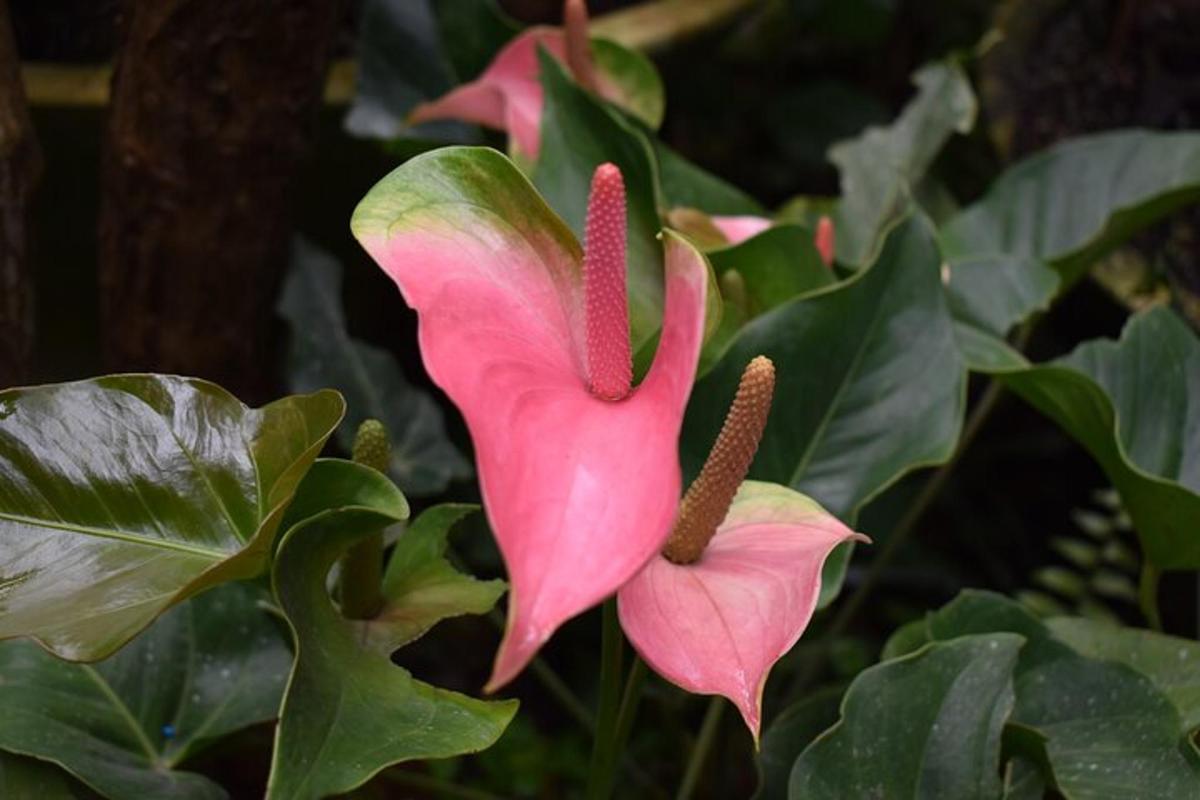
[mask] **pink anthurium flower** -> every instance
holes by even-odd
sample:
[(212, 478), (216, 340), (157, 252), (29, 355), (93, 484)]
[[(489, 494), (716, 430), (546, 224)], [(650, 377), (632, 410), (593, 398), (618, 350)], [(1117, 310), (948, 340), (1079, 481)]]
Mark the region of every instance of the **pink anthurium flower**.
[[(718, 216), (711, 216), (711, 223), (731, 245), (740, 243), (766, 230), (774, 223), (769, 219), (752, 215), (734, 216)], [(833, 222), (828, 215), (822, 215), (818, 221), (814, 237), (814, 244), (824, 264), (829, 267), (833, 264), (835, 243)]]
[(417, 106), (410, 114), (409, 121), (413, 124), (445, 119), (460, 120), (507, 132), (511, 137), (515, 153), (523, 159), (536, 161), (540, 148), (540, 122), (544, 103), (543, 90), (539, 77), (538, 50), (542, 48), (559, 61), (565, 63), (578, 83), (611, 102), (634, 109), (635, 102), (631, 99), (638, 89), (623, 86), (621, 78), (594, 64), (587, 32), (588, 20), (584, 0), (566, 0), (564, 10), (564, 28), (538, 26), (524, 31), (503, 47), (492, 62), (478, 78), (457, 88), (440, 98)]
[(611, 164), (596, 169), (587, 218), (585, 252), (519, 171), (498, 152), (484, 148), (445, 148), (411, 159), (374, 187), (357, 208), (351, 225), (356, 237), (398, 286), (419, 317), (419, 343), (426, 370), (462, 412), (472, 436), (485, 508), (507, 566), (511, 585), (507, 628), (487, 688), (491, 692), (513, 679), (561, 623), (610, 595), (660, 550), (674, 523), (681, 483), (677, 446), (683, 413), (695, 374), (704, 326), (707, 266), (702, 256), (681, 237), (665, 231), (665, 305), (661, 336), (654, 361), (641, 385), (631, 386), (630, 338), (625, 282), (625, 203), (621, 173)]
[(810, 499), (784, 486), (743, 480), (765, 426), (774, 380), (772, 362), (759, 356), (747, 368), (732, 407), (707, 463), (685, 496), (673, 534), (661, 553), (618, 592), (619, 616), (624, 631), (639, 654), (657, 673), (689, 692), (724, 695), (735, 704), (757, 742), (761, 725), (762, 691), (772, 665), (795, 645), (811, 618), (819, 596), (823, 563), (836, 545), (851, 539), (864, 540)]

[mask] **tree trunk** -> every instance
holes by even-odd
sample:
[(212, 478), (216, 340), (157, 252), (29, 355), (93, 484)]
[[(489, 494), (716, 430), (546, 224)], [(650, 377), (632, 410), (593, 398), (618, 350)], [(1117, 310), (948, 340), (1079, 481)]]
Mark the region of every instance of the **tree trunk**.
[(129, 17), (115, 68), (103, 174), (99, 267), (105, 360), (109, 369), (177, 372), (214, 380), (247, 400), (260, 401), (273, 390), (274, 358), (270, 337), (275, 296), (287, 260), (289, 233), (289, 190), (296, 167), (306, 151), (341, 13), (341, 3), (330, 0), (129, 0)]
[(29, 377), (33, 337), (33, 299), (32, 272), (29, 262), (30, 237), (28, 226), (29, 207), (33, 189), (41, 170), (41, 158), (27, 110), (18, 57), (6, 0), (0, 0), (0, 389), (23, 382)]

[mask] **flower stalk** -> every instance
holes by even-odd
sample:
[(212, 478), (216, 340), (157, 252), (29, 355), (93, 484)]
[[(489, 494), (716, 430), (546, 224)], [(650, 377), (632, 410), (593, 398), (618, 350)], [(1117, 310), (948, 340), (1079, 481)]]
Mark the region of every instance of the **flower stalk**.
[[(382, 530), (371, 534), (352, 547), (342, 559), (339, 585), (342, 611), (345, 617), (352, 619), (371, 619), (382, 609), (384, 602), (382, 590), (384, 544)], [(386, 427), (379, 420), (367, 419), (358, 427), (351, 456), (354, 461), (386, 474), (390, 463), (391, 445)]]

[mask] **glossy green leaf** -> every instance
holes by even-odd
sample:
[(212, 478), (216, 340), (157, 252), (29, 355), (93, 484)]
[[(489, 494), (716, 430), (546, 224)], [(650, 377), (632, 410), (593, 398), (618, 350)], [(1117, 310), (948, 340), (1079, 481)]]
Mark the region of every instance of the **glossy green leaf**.
[(957, 799), (996, 798), (1001, 791), (999, 775), (1001, 731), (1014, 703), (1012, 673), (1023, 638), (1017, 635), (997, 633), (932, 644), (912, 655), (872, 667), (859, 675), (850, 687), (843, 702), (841, 721), (811, 744), (797, 760), (790, 777), (789, 798), (807, 800), (877, 797), (899, 800), (903, 798)]
[[(1018, 633), (1026, 639), (1015, 673), (1016, 702), (1006, 737), (1009, 749), (1025, 758), (1045, 765), (1049, 779), (1068, 800), (1081, 798), (1190, 797), (1200, 791), (1200, 760), (1193, 746), (1181, 735), (1184, 726), (1168, 695), (1147, 676), (1123, 664), (1084, 656), (1053, 635), (1054, 631), (1010, 599), (990, 592), (968, 591), (925, 619), (924, 633), (931, 642), (963, 641), (960, 637), (1003, 631)], [(901, 630), (908, 647), (920, 645), (912, 631)]]
[(386, 655), (419, 637), (441, 620), (466, 614), (483, 614), (491, 610), (506, 590), (504, 580), (482, 581), (458, 571), (445, 556), (449, 533), (454, 525), (465, 516), (478, 510), (478, 506), (466, 504), (443, 504), (426, 510), (402, 533), (393, 549), (384, 574), (383, 592), (385, 605), (374, 619), (353, 623), (359, 628), (360, 640)]
[(326, 590), (326, 575), (344, 552), (360, 539), (408, 517), (408, 507), (401, 493), (384, 477), (364, 466), (342, 461), (321, 461), (313, 468), (301, 489), (309, 503), (288, 513), (291, 524), (281, 543), (274, 573), (275, 591), (294, 632), (298, 652), (281, 712), (268, 791), (269, 800), (322, 797), (352, 790), (389, 765), (413, 759), (442, 758), (482, 750), (496, 741), (516, 711), (516, 702), (485, 702), (434, 687), (417, 680), (360, 637), (360, 627), (340, 616)]
[(95, 660), (115, 651), (174, 603), (217, 583), (256, 575), (266, 567), (278, 523), (296, 487), (344, 412), (344, 402), (335, 391), (285, 398), (258, 409), (249, 409), (219, 387), (201, 380), (149, 375), (116, 375), (91, 381), (0, 391), (0, 637), (33, 636), (58, 655), (71, 660)]
[(912, 76), (918, 92), (891, 125), (869, 128), (857, 137), (834, 145), (829, 152), (829, 159), (840, 169), (842, 196), (835, 213), (837, 261), (842, 264), (863, 265), (870, 262), (886, 230), (910, 209), (916, 187), (953, 132), (966, 133), (973, 127), (976, 113), (976, 101), (966, 74), (954, 60), (925, 65)]
[(1180, 715), (1182, 732), (1188, 732), (1200, 727), (1200, 643), (1151, 631), (1124, 627), (1082, 618), (1062, 617), (1048, 620), (1046, 624), (1053, 636), (1081, 654), (1092, 658), (1124, 663), (1149, 678), (1174, 705)]
[(841, 688), (831, 687), (817, 691), (786, 709), (773, 720), (763, 735), (758, 754), (759, 785), (751, 800), (787, 800), (790, 774), (795, 761), (803, 751), (817, 736), (838, 722), (843, 692)]
[(842, 284), (791, 300), (752, 320), (735, 338), (725, 356), (697, 386), (689, 405), (682, 446), (685, 471), (694, 474), (714, 441), (745, 365), (758, 354), (772, 358), (778, 372), (772, 412), (750, 477), (787, 485), (808, 495), (842, 519), (852, 521), (862, 504), (914, 467), (943, 462), (953, 451), (961, 424), (965, 376), (939, 280), (939, 257), (929, 225), (914, 217), (892, 231), (876, 264)]
[(78, 796), (72, 789), (69, 778), (65, 772), (50, 763), (26, 757), (18, 756), (0, 751), (0, 796), (8, 800), (74, 800)]
[(1016, 680), (1017, 703), (1012, 717), (1016, 724), (1037, 734), (1046, 760), (1050, 764), (1054, 786), (1069, 800), (1110, 798), (1116, 800), (1134, 797), (1179, 798), (1200, 796), (1200, 759), (1193, 745), (1181, 737), (1178, 712), (1148, 678), (1123, 665), (1075, 656), (1052, 660), (1027, 671)]
[(442, 411), (431, 396), (409, 384), (395, 358), (385, 350), (352, 338), (348, 333), (341, 300), (342, 267), (329, 254), (298, 238), (293, 246), (292, 266), (279, 303), (279, 313), (290, 323), (292, 335), (288, 361), (290, 387), (299, 393), (322, 387), (334, 387), (346, 398), (347, 414), (337, 431), (337, 440), (344, 450), (350, 453), (358, 426), (367, 418), (379, 419), (387, 427), (392, 443), (390, 476), (407, 492), (417, 497), (443, 492), (451, 481), (467, 479), (473, 474), (469, 463), (447, 437)]
[(110, 658), (95, 664), (74, 664), (58, 660), (29, 641), (0, 643), (0, 749), (55, 762), (104, 796), (118, 800), (129, 798), (225, 798), (225, 792), (208, 778), (178, 768), (200, 745), (247, 726), (272, 719), (278, 710), (291, 654), (275, 620), (259, 606), (263, 593), (245, 584), (228, 584), (199, 596), (166, 614), (141, 636)]
[(1103, 340), (1086, 343), (1059, 361), (998, 374), (999, 380), (1055, 421), (1089, 450), (1119, 491), (1149, 560), (1164, 569), (1200, 568), (1200, 448), (1200, 340), (1174, 312), (1160, 306), (1137, 315), (1130, 319), (1118, 342)]

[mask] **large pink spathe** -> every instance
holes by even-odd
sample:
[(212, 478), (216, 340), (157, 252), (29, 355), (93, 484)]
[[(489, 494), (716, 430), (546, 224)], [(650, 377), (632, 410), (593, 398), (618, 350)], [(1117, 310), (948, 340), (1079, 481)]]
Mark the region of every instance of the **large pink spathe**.
[(726, 518), (697, 562), (680, 566), (659, 555), (618, 592), (621, 627), (643, 659), (660, 675), (691, 693), (724, 695), (736, 705), (757, 742), (760, 730), (762, 692), (771, 666), (794, 646), (810, 620), (819, 597), (822, 565), (835, 545), (850, 539), (863, 539), (808, 498), (786, 487), (748, 480), (742, 484)]
[(426, 370), (462, 412), (473, 439), (485, 508), (507, 566), (511, 584), (508, 625), (487, 689), (493, 690), (512, 680), (560, 624), (610, 595), (659, 551), (670, 531), (681, 492), (677, 445), (683, 412), (693, 382), (703, 332), (707, 267), (702, 257), (680, 237), (665, 233), (665, 312), (657, 355), (644, 381), (621, 401), (600, 400), (588, 390), (580, 246), (513, 165), (496, 152), (480, 148), (448, 148), (410, 160), (374, 189), (356, 211), (353, 227), (360, 241), (396, 283), (419, 316), (419, 342)]

